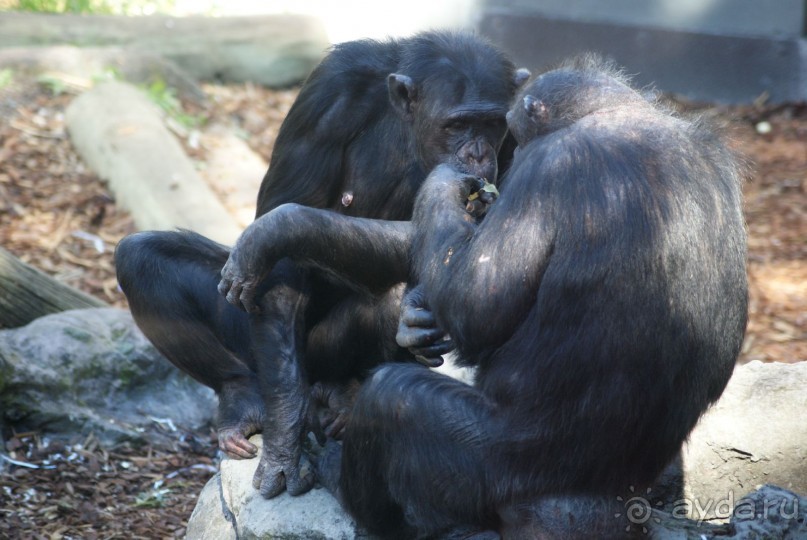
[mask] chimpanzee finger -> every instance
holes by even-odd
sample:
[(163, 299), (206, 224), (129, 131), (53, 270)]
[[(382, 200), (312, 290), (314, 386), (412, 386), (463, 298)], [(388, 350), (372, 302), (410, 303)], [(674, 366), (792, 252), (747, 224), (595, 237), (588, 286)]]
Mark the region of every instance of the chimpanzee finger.
[(331, 438), (336, 439), (341, 439), (344, 433), (345, 428), (347, 424), (348, 418), (348, 414), (337, 414), (333, 420), (326, 430), (326, 434)]
[(222, 296), (226, 297), (232, 285), (232, 281), (224, 277), (223, 276), (217, 287), (218, 293)]
[(314, 436), (319, 444), (323, 447), (327, 440), (326, 433), (319, 416), (316, 412), (316, 406), (311, 405), (307, 420), (307, 428)]
[(252, 482), (253, 486), (256, 490), (260, 490), (263, 482), (263, 479), (265, 467), (263, 456), (259, 461), (255, 472), (253, 476)]
[(244, 284), (239, 296), (239, 300), (245, 311), (249, 313), (258, 313), (259, 309), (255, 302), (254, 286), (249, 284)]
[(310, 464), (306, 455), (302, 454), (298, 465), (286, 473), (286, 488), (289, 494), (293, 496), (301, 495), (309, 491), (314, 486), (315, 478), (312, 467)]
[(411, 327), (432, 327), (436, 325), (435, 319), (431, 311), (423, 308), (411, 307), (407, 306), (402, 310), (400, 319), (401, 323)]
[(330, 432), (334, 423), (338, 420), (339, 412), (332, 409), (327, 409), (329, 410), (320, 411), (318, 417), (321, 426), (326, 436), (330, 436)]
[(320, 410), (318, 416), (319, 422), (325, 433), (327, 435), (331, 425), (335, 422), (338, 415), (336, 411), (329, 409), (325, 410)]
[(226, 298), (227, 302), (237, 307), (241, 308), (239, 300), (240, 295), (241, 291), (241, 284), (237, 282), (233, 282), (230, 286), (226, 294)]
[(325, 387), (321, 382), (316, 382), (311, 386), (310, 391), (310, 395), (314, 405), (318, 405), (327, 406), (327, 395)]
[(484, 214), (487, 210), (487, 205), (483, 201), (479, 199), (474, 199), (476, 200), (466, 202), (466, 212), (475, 217), (478, 217)]
[(486, 205), (490, 205), (494, 203), (498, 197), (498, 192), (481, 190), (479, 193), (479, 200)]
[(286, 479), (283, 473), (279, 471), (273, 474), (265, 474), (266, 467), (260, 463), (253, 478), (253, 485), (261, 494), (265, 498), (269, 499), (281, 494), (286, 486)]
[(415, 356), (415, 360), (419, 363), (429, 368), (435, 368), (441, 366), (444, 362), (441, 356), (434, 356), (434, 357), (417, 354)]
[(219, 448), (232, 458), (237, 459), (249, 459), (253, 458), (257, 455), (258, 447), (248, 441), (238, 429), (224, 429), (219, 431)]
[(398, 345), (404, 348), (422, 347), (430, 345), (437, 340), (444, 336), (445, 332), (439, 328), (429, 328), (407, 327), (400, 324), (396, 336), (396, 341)]
[(454, 342), (449, 339), (445, 339), (437, 342), (431, 345), (422, 347), (412, 347), (408, 350), (413, 354), (430, 358), (436, 357), (451, 352), (456, 348)]
[(463, 180), (468, 188), (470, 189), (470, 193), (476, 193), (482, 190), (485, 185), (487, 184), (486, 180), (478, 176), (469, 175), (465, 177), (464, 176)]

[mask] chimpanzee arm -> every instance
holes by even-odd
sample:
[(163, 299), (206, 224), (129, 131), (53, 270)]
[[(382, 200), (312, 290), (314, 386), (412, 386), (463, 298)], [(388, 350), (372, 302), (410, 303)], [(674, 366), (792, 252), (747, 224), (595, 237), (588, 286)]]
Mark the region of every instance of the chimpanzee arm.
[[(554, 234), (549, 193), (541, 193), (543, 183), (534, 179), (539, 172), (533, 166), (524, 171), (512, 170), (508, 176), (507, 186), (479, 225), (464, 209), (469, 193), (479, 188), (479, 180), (441, 165), (432, 172), (421, 190), (416, 203), (413, 223), (416, 231), (413, 240), (413, 272), (425, 291), (426, 298), (433, 310), (439, 326), (448, 332), (461, 351), (470, 350), (477, 351), (499, 345), (509, 337), (535, 302), (539, 284), (550, 258)], [(462, 312), (462, 317), (451, 316)]]
[(289, 258), (302, 267), (314, 267), (358, 290), (373, 293), (378, 293), (407, 280), (409, 264), (408, 259), (411, 231), (410, 222), (396, 222), (349, 217), (329, 211), (292, 204), (285, 204), (258, 218), (241, 234), (223, 269), (219, 290), (229, 302), (250, 312), (256, 311), (255, 296), (259, 286), (280, 259)]

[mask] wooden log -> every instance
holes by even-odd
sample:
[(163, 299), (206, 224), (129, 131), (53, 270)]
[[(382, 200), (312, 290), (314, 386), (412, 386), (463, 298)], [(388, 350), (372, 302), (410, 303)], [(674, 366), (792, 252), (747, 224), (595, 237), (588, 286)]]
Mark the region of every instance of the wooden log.
[(190, 229), (221, 243), (233, 243), (242, 230), (198, 173), (178, 142), (163, 124), (160, 111), (142, 92), (129, 84), (118, 82), (108, 82), (99, 85), (75, 99), (66, 111), (66, 122), (73, 144), (86, 163), (108, 183), (118, 203), (130, 211), (137, 226), (142, 230), (168, 230), (178, 228)]
[(201, 80), (249, 81), (276, 87), (287, 86), (302, 81), (320, 60), (329, 44), (325, 28), (317, 18), (299, 15), (278, 15), (239, 17), (170, 17), (160, 16), (136, 17), (3, 13), (0, 17), (0, 47), (44, 46), (69, 44), (84, 47), (123, 47), (142, 52), (151, 53), (170, 59), (191, 75)]
[(22, 262), (4, 249), (0, 247), (0, 328), (13, 328), (23, 326), (44, 315), (74, 309), (107, 306), (104, 302), (69, 286), (59, 282), (40, 271)]
[(256, 154), (248, 145), (229, 128), (221, 124), (207, 126), (201, 136), (201, 146), (206, 149), (206, 166), (199, 172), (240, 226), (247, 227), (255, 218), (257, 194), (268, 165), (264, 159)]

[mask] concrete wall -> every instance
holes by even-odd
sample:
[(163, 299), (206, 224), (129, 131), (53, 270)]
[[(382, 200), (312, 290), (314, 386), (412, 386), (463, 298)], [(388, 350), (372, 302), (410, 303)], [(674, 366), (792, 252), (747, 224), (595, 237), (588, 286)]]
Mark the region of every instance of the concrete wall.
[(570, 56), (589, 51), (595, 51), (615, 60), (633, 75), (638, 85), (652, 84), (662, 90), (680, 94), (691, 99), (729, 103), (747, 103), (765, 95), (770, 102), (807, 101), (807, 41), (804, 36), (807, 17), (807, 0), (484, 0), (477, 3), (477, 28), (509, 52), (520, 65), (541, 71)]
[(500, 0), (487, 4), (503, 9), (543, 16), (549, 18), (563, 18), (582, 22), (605, 23), (634, 26), (641, 26), (724, 35), (779, 37), (801, 36), (804, 30), (806, 1), (802, 0)]

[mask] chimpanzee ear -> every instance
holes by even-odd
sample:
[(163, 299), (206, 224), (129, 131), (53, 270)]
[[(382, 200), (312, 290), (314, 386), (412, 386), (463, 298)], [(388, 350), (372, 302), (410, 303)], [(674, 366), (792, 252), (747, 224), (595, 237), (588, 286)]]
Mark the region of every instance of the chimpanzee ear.
[(531, 72), (525, 68), (520, 68), (515, 72), (513, 80), (517, 88), (519, 88), (524, 85), (531, 76)]
[(410, 121), (413, 116), (413, 107), (414, 103), (417, 99), (417, 90), (415, 85), (411, 78), (402, 74), (393, 73), (388, 76), (388, 89), (390, 102), (401, 117)]
[(542, 123), (548, 121), (548, 111), (546, 105), (540, 100), (531, 95), (526, 95), (523, 99), (523, 103), (525, 111), (528, 117), (536, 123)]

